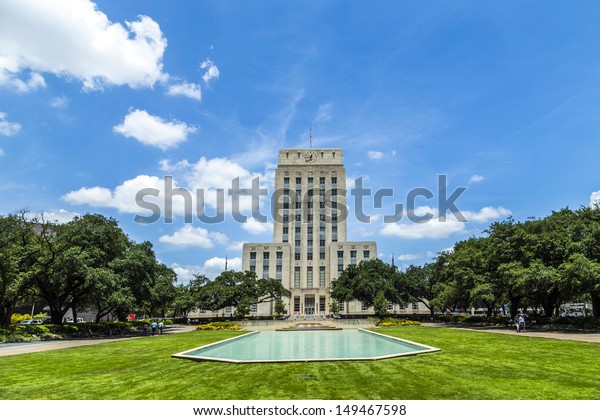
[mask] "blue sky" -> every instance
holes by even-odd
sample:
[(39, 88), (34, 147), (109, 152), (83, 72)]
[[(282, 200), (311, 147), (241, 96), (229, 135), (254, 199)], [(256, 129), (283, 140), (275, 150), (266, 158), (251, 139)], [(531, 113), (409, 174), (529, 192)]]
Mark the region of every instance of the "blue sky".
[[(393, 253), (399, 265), (428, 262), (439, 252), (472, 235), (481, 235), (489, 224), (512, 215), (516, 220), (544, 216), (563, 207), (579, 208), (600, 195), (598, 160), (600, 153), (598, 106), (600, 102), (600, 5), (596, 2), (463, 2), (375, 1), (371, 2), (271, 1), (175, 1), (0, 0), (0, 214), (27, 208), (59, 222), (92, 211), (116, 218), (134, 241), (152, 240), (160, 260), (177, 270), (182, 281), (198, 271), (213, 277), (223, 268), (226, 254), (233, 269), (241, 268), (241, 243), (271, 241), (269, 224), (235, 222), (227, 209), (224, 223), (184, 223), (181, 202), (174, 202), (174, 222), (134, 223), (135, 214), (148, 214), (135, 203), (135, 193), (144, 188), (164, 189), (164, 176), (172, 176), (176, 186), (192, 191), (201, 188), (206, 191), (208, 214), (214, 214), (214, 191), (230, 188), (232, 179), (239, 177), (243, 188), (256, 176), (270, 192), (279, 147), (308, 147), (309, 130), (312, 125), (314, 147), (342, 147), (349, 186), (360, 176), (366, 188), (392, 188), (395, 196), (384, 199), (382, 210), (364, 202), (371, 224), (349, 219), (348, 240), (377, 240), (380, 257), (389, 262)], [(437, 214), (437, 175), (447, 174), (449, 195), (458, 187), (468, 187), (455, 203), (468, 222), (463, 223), (448, 215), (446, 222), (411, 223), (406, 217), (396, 224), (383, 223), (383, 217), (414, 188), (430, 188), (436, 199), (417, 199), (418, 212)], [(269, 209), (268, 199), (261, 201), (262, 210)], [(248, 204), (242, 201), (242, 210), (249, 216)]]

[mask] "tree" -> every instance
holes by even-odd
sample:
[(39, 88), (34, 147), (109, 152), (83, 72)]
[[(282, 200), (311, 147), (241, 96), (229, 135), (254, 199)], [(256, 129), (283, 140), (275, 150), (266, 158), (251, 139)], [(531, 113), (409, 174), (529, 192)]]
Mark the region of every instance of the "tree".
[(9, 325), (12, 313), (25, 296), (33, 283), (32, 273), (35, 265), (43, 252), (44, 240), (48, 235), (48, 224), (35, 218), (29, 218), (26, 210), (18, 213), (0, 217), (0, 325), (5, 326)]
[(228, 307), (235, 307), (235, 317), (242, 317), (246, 316), (250, 313), (251, 305), (269, 302), (274, 302), (285, 297), (291, 297), (291, 292), (283, 287), (280, 281), (275, 279), (258, 279), (256, 273), (250, 271), (238, 272), (232, 270), (222, 272), (214, 281), (206, 283), (199, 294), (198, 308), (216, 311)]
[(346, 267), (337, 279), (332, 282), (331, 297), (339, 302), (358, 300), (365, 306), (372, 307), (377, 303), (378, 316), (385, 316), (389, 303), (403, 303), (409, 298), (409, 290), (404, 277), (396, 268), (378, 259), (362, 261), (357, 265), (352, 264)]

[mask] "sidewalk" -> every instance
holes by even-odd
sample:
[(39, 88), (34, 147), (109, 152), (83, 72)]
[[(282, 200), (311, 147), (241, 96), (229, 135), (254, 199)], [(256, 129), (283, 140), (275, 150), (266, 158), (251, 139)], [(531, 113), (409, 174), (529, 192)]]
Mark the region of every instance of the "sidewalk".
[[(111, 338), (66, 339), (64, 340), (56, 340), (29, 342), (11, 343), (0, 345), (0, 357), (37, 352), (60, 349), (83, 346), (99, 344), (125, 340), (144, 338), (144, 336), (137, 336), (133, 337)], [(170, 334), (193, 331), (196, 326), (183, 326), (177, 325), (165, 329), (164, 334)]]
[(501, 327), (469, 327), (455, 326), (438, 323), (422, 323), (423, 326), (443, 328), (449, 328), (473, 331), (482, 332), (522, 336), (527, 337), (531, 337), (546, 338), (564, 340), (570, 340), (587, 342), (600, 343), (600, 333), (593, 333), (562, 331), (547, 331), (534, 329), (530, 329), (523, 333), (517, 333), (515, 328)]

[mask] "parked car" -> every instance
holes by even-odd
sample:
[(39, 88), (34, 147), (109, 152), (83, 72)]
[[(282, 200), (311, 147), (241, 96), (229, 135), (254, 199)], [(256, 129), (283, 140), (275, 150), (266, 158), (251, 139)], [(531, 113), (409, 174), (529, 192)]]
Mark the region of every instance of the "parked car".
[(20, 322), (21, 325), (41, 325), (42, 323), (42, 321), (40, 320), (25, 320)]
[[(77, 323), (83, 323), (85, 322), (83, 318), (79, 317), (77, 319)], [(69, 317), (66, 322), (69, 323), (74, 323), (73, 318)]]

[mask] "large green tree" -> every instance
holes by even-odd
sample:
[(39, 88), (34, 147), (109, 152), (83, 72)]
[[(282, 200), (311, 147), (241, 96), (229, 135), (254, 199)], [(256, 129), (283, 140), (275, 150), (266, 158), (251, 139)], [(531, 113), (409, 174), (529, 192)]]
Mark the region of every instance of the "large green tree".
[(372, 260), (362, 261), (357, 265), (352, 264), (347, 266), (337, 279), (332, 282), (331, 297), (340, 302), (359, 301), (367, 307), (374, 307), (377, 316), (385, 317), (389, 303), (403, 304), (410, 298), (410, 289), (407, 283), (406, 276), (398, 271), (396, 267), (377, 259)]

